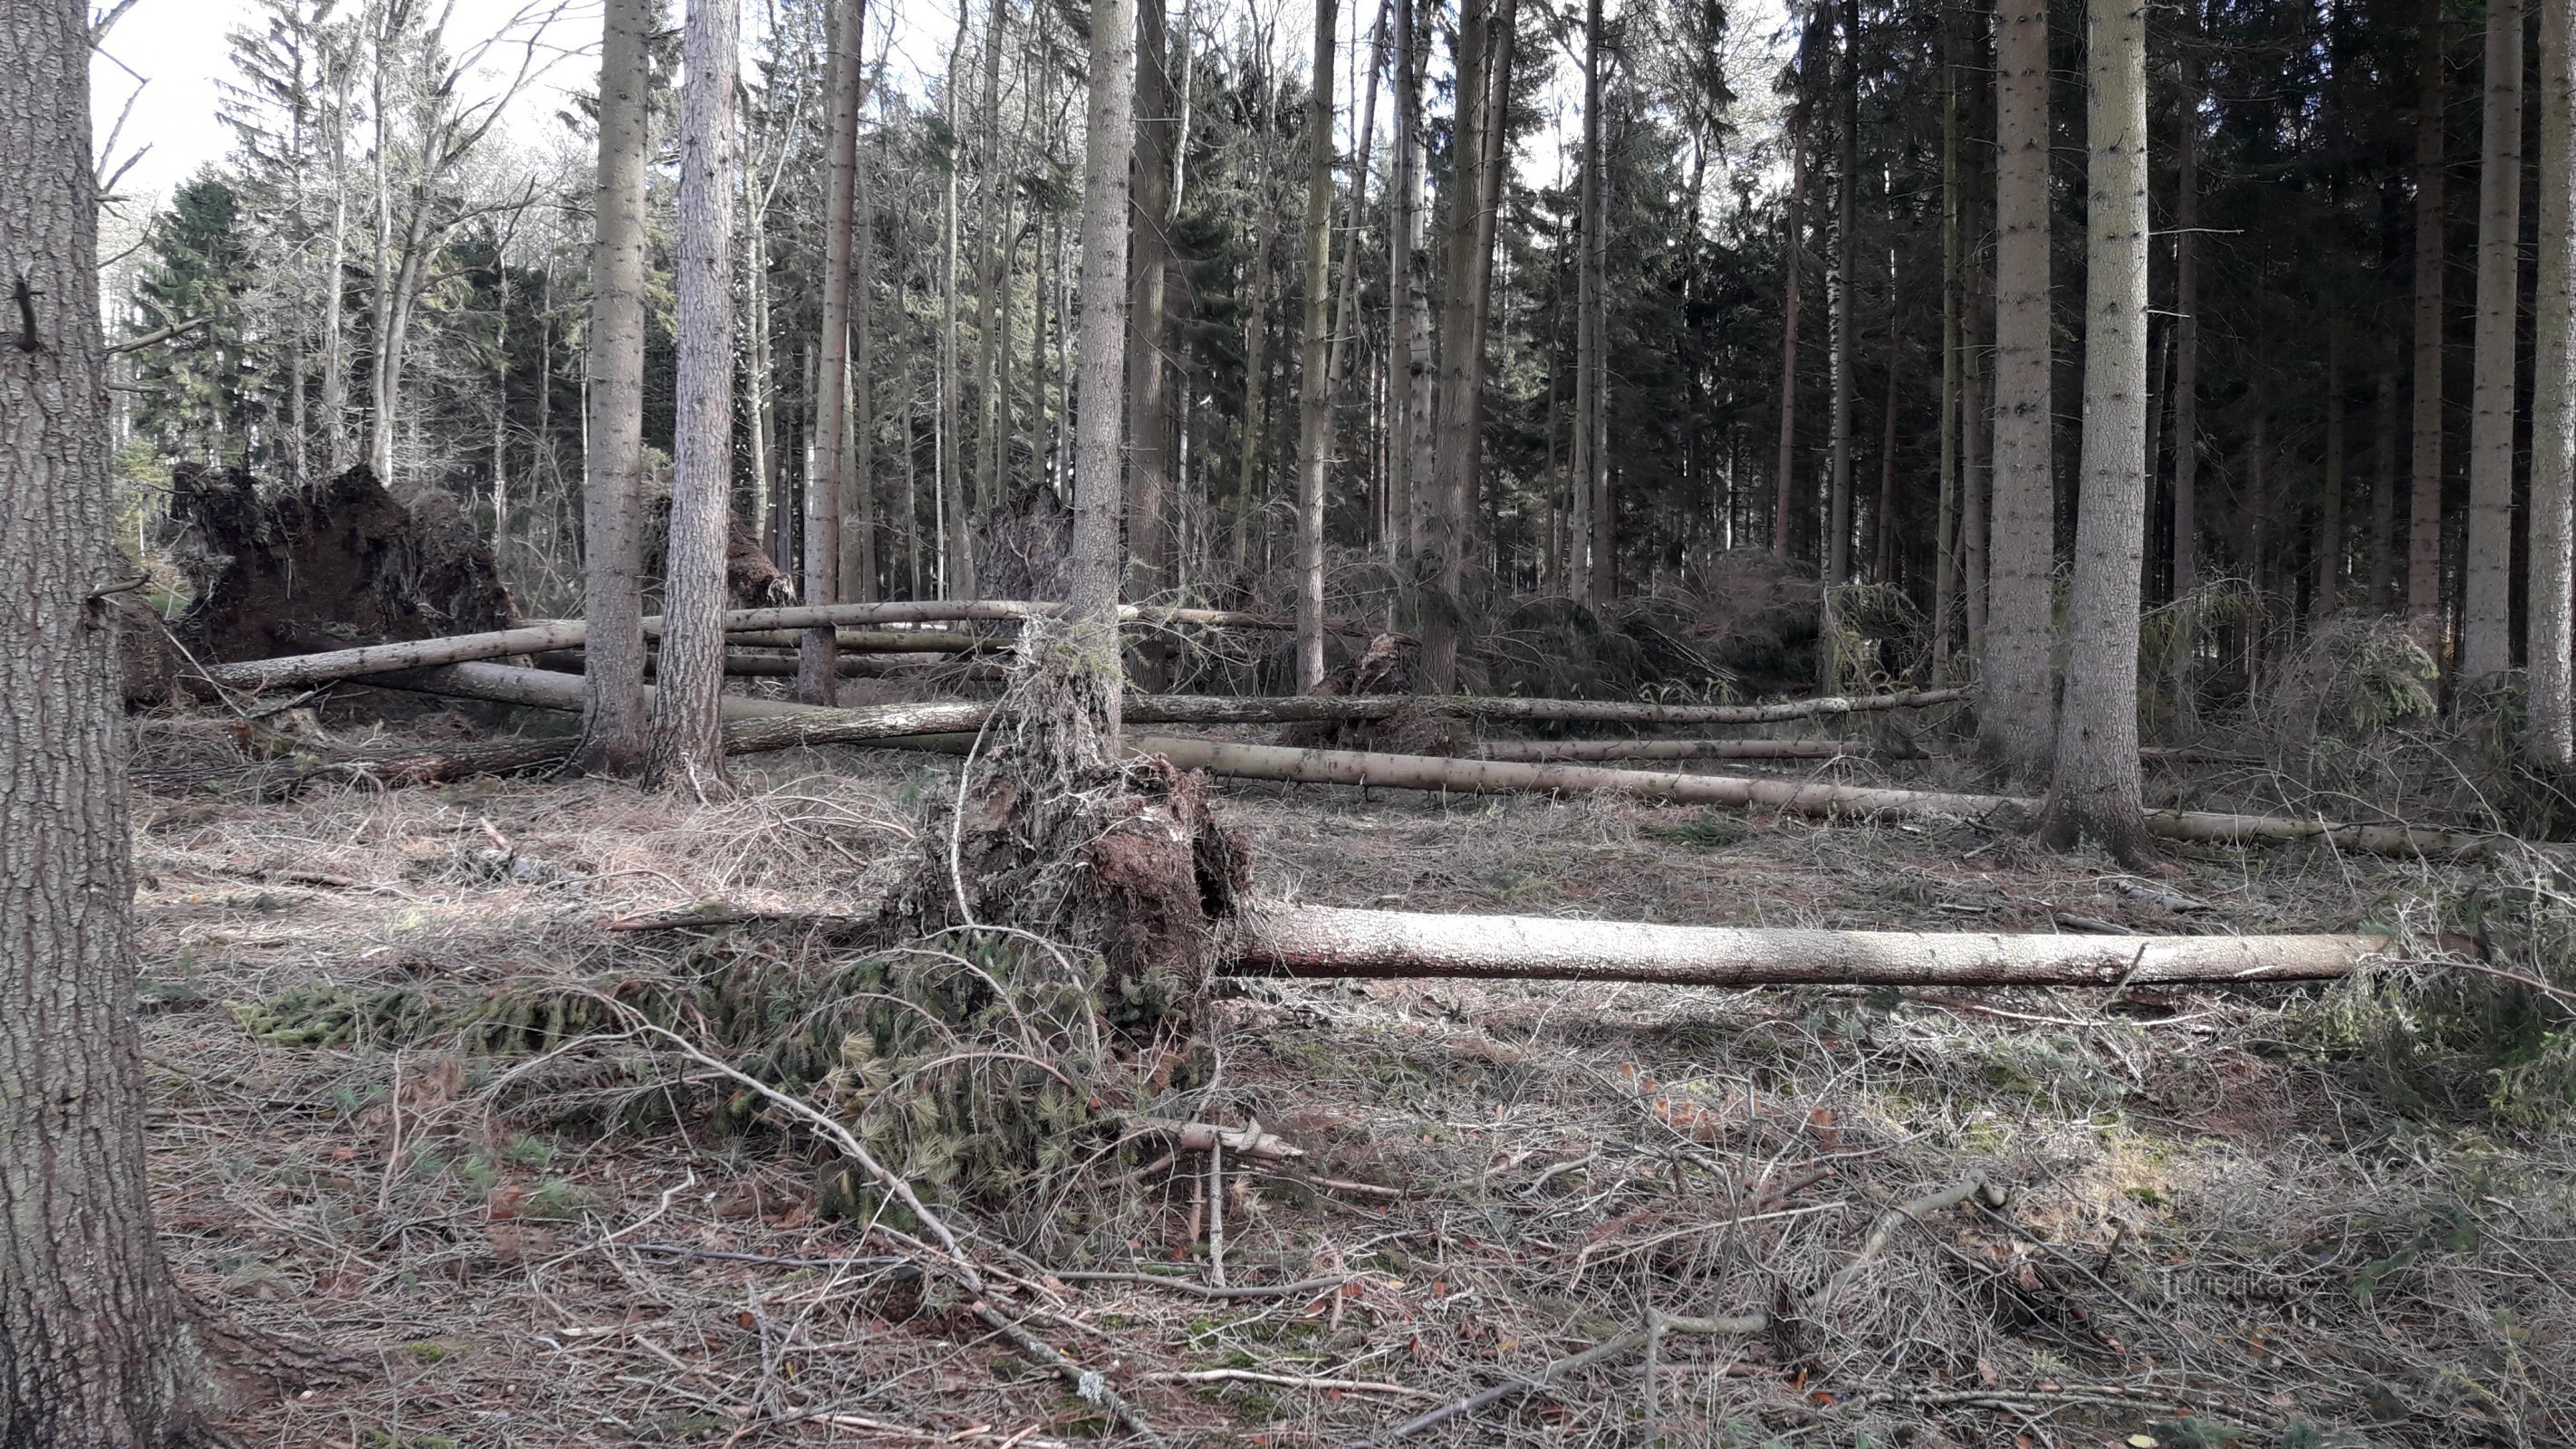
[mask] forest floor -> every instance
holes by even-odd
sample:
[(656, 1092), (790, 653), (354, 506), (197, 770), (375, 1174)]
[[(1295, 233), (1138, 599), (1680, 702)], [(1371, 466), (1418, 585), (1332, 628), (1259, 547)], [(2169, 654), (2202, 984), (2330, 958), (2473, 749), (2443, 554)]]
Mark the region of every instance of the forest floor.
[[(1308, 1151), (1302, 1179), (1236, 1170), (1222, 1180), (1224, 1293), (1214, 1295), (1206, 1176), (1095, 1172), (1060, 1192), (1086, 1262), (1016, 1260), (1006, 1312), (1119, 1389), (1173, 1444), (1349, 1444), (1635, 1327), (1644, 1312), (1775, 1315), (1752, 1336), (1684, 1335), (1438, 1425), (1407, 1442), (1455, 1445), (2536, 1445), (2576, 1443), (2576, 1146), (2565, 1132), (2520, 1132), (2476, 1102), (2425, 1102), (2363, 1051), (2370, 988), (1946, 993), (1425, 982), (1230, 984), (1206, 1016), (1221, 1071), (1183, 1114), (1266, 1127)], [(549, 1057), (481, 1053), (369, 1018), (368, 1000), (486, 996), (520, 980), (602, 982), (750, 954), (796, 963), (831, 950), (823, 933), (787, 927), (605, 932), (602, 924), (704, 903), (823, 916), (865, 912), (894, 877), (955, 766), (887, 751), (745, 761), (742, 799), (709, 806), (582, 780), (389, 791), (328, 785), (281, 800), (159, 780), (137, 789), (138, 918), (159, 1223), (185, 1285), (245, 1325), (335, 1348), (365, 1365), (236, 1415), (237, 1439), (286, 1446), (1046, 1444), (1114, 1436), (1101, 1411), (818, 1207), (818, 1148), (771, 1125), (720, 1125), (690, 1061), (563, 1085)], [(2152, 881), (1960, 823), (1848, 824), (1611, 803), (1229, 785), (1220, 794), (1266, 893), (1334, 904), (1709, 923), (1976, 930), (2305, 931), (2393, 921), (2411, 901), (2464, 892), (2471, 872), (2313, 851), (2177, 851)], [(1975, 1179), (2010, 1199), (1891, 1221), (1892, 1205)], [(146, 755), (201, 760), (225, 748), (210, 725), (147, 730)], [(675, 1107), (648, 1122), (615, 1107), (656, 1093)]]

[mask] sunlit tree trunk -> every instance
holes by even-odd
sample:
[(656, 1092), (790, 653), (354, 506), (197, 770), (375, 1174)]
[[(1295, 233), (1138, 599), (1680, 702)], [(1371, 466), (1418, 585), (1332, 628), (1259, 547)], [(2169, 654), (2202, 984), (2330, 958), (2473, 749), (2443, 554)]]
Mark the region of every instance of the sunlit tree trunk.
[(2522, 138), (2523, 14), (2521, 0), (2489, 0), (2485, 52), (2483, 152), (2480, 176), (2480, 213), (2469, 500), (2464, 566), (2466, 572), (2460, 673), (2468, 681), (2482, 681), (2511, 668), (2510, 592), (2519, 271), (2519, 212)]
[[(820, 325), (819, 392), (815, 424), (819, 467), (805, 498), (803, 549), (803, 599), (814, 605), (838, 601), (843, 498), (852, 480), (850, 397), (851, 283), (864, 13), (862, 0), (834, 0), (830, 8), (824, 69), (828, 78), (829, 117), (826, 134)], [(794, 693), (801, 702), (826, 705), (836, 703), (838, 660), (836, 629), (824, 626), (803, 632)]]
[(2142, 549), (2147, 499), (2145, 467), (2148, 220), (2144, 0), (2093, 0), (2090, 8), (2088, 133), (2090, 142), (2082, 477), (2069, 621), (2066, 691), (2041, 834), (2050, 844), (2065, 849), (2084, 837), (2098, 841), (2125, 863), (2139, 856), (2146, 836), (2139, 773), (2136, 675)]
[(12, 78), (0, 91), (0, 250), (17, 295), (0, 364), (0, 548), (12, 577), (0, 600), (0, 770), (0, 907), (9, 923), (0, 955), (0, 1444), (138, 1449), (177, 1444), (196, 1369), (178, 1323), (177, 1296), (155, 1234), (144, 1150), (144, 1060), (136, 1023), (125, 734), (111, 609), (100, 591), (127, 587), (133, 566), (118, 553), (97, 261), (97, 194), (91, 158), (89, 7), (78, 0), (0, 0), (0, 43)]
[(1325, 495), (1333, 436), (1330, 367), (1330, 230), (1333, 196), (1333, 91), (1336, 60), (1337, 0), (1316, 0), (1315, 49), (1307, 120), (1308, 182), (1301, 249), (1304, 272), (1304, 314), (1301, 344), (1299, 483), (1297, 518), (1297, 647), (1299, 688), (1310, 693), (1322, 682), (1324, 651), (1323, 614)]
[(1979, 712), (1979, 753), (2011, 779), (2044, 777), (2057, 733), (2052, 673), (2055, 504), (2052, 459), (2049, 215), (2048, 32), (2045, 0), (2003, 0), (1998, 12), (1995, 403), (1988, 623)]
[(646, 255), (644, 221), (648, 40), (654, 24), (652, 0), (607, 0), (605, 14), (598, 115), (599, 130), (585, 384), (584, 560), (586, 639), (584, 740), (577, 760), (586, 769), (631, 776), (643, 767), (647, 741), (643, 686), (645, 647), (641, 623), (642, 391)]
[(733, 227), (738, 0), (689, 0), (684, 32), (676, 272), (678, 328), (673, 486), (666, 568), (664, 616), (647, 783), (712, 795), (727, 793), (720, 708), (724, 660), (722, 621), (730, 511), (734, 307), (728, 277)]
[(2571, 0), (2536, 0), (2540, 11), (2537, 318), (2535, 328), (2533, 434), (2527, 620), (2529, 753), (2536, 764), (2563, 769), (2576, 754), (2576, 707), (2571, 706), (2571, 590), (2576, 584), (2576, 380), (2576, 194), (2576, 117), (2571, 117)]

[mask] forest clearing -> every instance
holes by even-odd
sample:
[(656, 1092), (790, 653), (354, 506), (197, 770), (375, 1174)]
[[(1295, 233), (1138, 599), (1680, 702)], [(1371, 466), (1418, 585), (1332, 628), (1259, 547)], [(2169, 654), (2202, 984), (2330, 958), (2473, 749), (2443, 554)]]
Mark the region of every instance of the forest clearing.
[(0, 0), (0, 1351), (0, 1449), (694, 1445), (1931, 1446), (2307, 1449), (2576, 1441), (2576, 0), (1817, 0), (1310, 0), (953, 0)]

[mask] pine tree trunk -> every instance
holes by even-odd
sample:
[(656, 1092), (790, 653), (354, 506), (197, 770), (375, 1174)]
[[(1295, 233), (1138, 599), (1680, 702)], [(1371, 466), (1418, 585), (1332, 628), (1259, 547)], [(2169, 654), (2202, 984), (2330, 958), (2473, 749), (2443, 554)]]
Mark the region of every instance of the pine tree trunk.
[(1394, 330), (1403, 355), (1394, 407), (1401, 419), (1401, 494), (1406, 502), (1402, 553), (1416, 555), (1425, 547), (1435, 476), (1434, 384), (1437, 377), (1430, 322), (1423, 85), (1429, 57), (1418, 20), (1418, 0), (1396, 0), (1399, 24), (1397, 121), (1402, 180), (1398, 188), (1398, 275), (1390, 280), (1402, 308)]
[[(864, 29), (864, 0), (831, 0), (824, 68), (828, 78), (829, 122), (826, 130), (823, 265), (819, 288), (821, 342), (816, 426), (819, 468), (805, 498), (803, 544), (803, 602), (817, 604), (840, 602), (841, 502), (852, 483), (850, 398), (851, 282), (856, 183), (856, 153)], [(836, 702), (838, 667), (836, 635), (829, 629), (808, 630), (800, 644), (795, 697), (802, 702), (829, 706)]]
[[(1854, 312), (1857, 253), (1859, 30), (1859, 0), (1844, 0), (1834, 253), (1827, 284), (1832, 329), (1829, 362), (1831, 396), (1827, 546), (1824, 551), (1824, 582), (1830, 587), (1850, 583), (1852, 560), (1856, 342)], [(1828, 650), (1824, 665), (1828, 691), (1838, 682), (1839, 665)]]
[(2576, 712), (2571, 711), (2571, 590), (2576, 584), (2576, 379), (2576, 203), (2575, 117), (2571, 117), (2571, 0), (2537, 0), (2540, 12), (2539, 84), (2541, 101), (2537, 208), (2538, 238), (2527, 630), (2529, 755), (2541, 767), (2561, 771), (2576, 757)]
[(1808, 174), (1806, 151), (1795, 133), (1796, 118), (1793, 114), (1789, 142), (1793, 152), (1791, 191), (1785, 215), (1783, 261), (1784, 284), (1777, 454), (1774, 475), (1771, 550), (1775, 558), (1786, 561), (1791, 553), (1793, 520), (1797, 511), (1795, 500), (1795, 460), (1798, 333), (1804, 253), (1802, 229)]
[(2139, 777), (2136, 673), (2142, 549), (2147, 498), (2145, 469), (2148, 222), (2144, 0), (2093, 0), (2090, 8), (2088, 133), (2091, 147), (2081, 491), (2071, 595), (2065, 697), (2042, 836), (2059, 849), (2094, 838), (2125, 863), (2137, 858), (2146, 834)]
[(1940, 417), (1933, 623), (1933, 679), (1945, 683), (1954, 640), (1959, 575), (1957, 548), (1960, 493), (1961, 329), (1959, 34), (1961, 22), (1957, 6), (1942, 11), (1942, 308)]
[(1313, 692), (1323, 681), (1325, 622), (1323, 616), (1325, 493), (1333, 437), (1330, 378), (1330, 230), (1333, 196), (1333, 92), (1336, 58), (1337, 0), (1316, 0), (1314, 64), (1307, 117), (1308, 183), (1301, 249), (1304, 268), (1304, 311), (1301, 359), (1297, 599), (1297, 678), (1301, 692)]
[(1585, 566), (1585, 586), (1578, 600), (1598, 609), (1615, 596), (1615, 517), (1606, 452), (1608, 402), (1606, 260), (1607, 220), (1602, 72), (1604, 42), (1602, 0), (1586, 0), (1584, 71), (1585, 94), (1580, 186), (1577, 399), (1572, 456), (1575, 483), (1571, 503), (1573, 534), (1568, 551)]
[(2368, 609), (2375, 614), (2386, 614), (2397, 608), (2396, 588), (2395, 521), (2399, 478), (2397, 463), (2398, 388), (2395, 372), (2383, 370), (2377, 377), (2374, 417), (2374, 457)]
[(963, 163), (957, 67), (965, 59), (970, 7), (961, 0), (943, 97), (950, 142), (945, 173), (945, 207), (943, 215), (944, 266), (940, 300), (942, 320), (933, 507), (939, 524), (941, 594), (948, 599), (969, 599), (975, 597), (974, 559), (964, 491), (961, 383), (958, 358), (961, 231), (959, 175)]
[(328, 470), (335, 478), (351, 463), (347, 415), (346, 269), (350, 180), (347, 162), (348, 71), (345, 57), (341, 62), (329, 124), (332, 149), (333, 214), (323, 271), (323, 307), (322, 412)]
[(2046, 775), (2057, 730), (2052, 672), (2055, 504), (2052, 459), (2048, 74), (2048, 26), (2045, 0), (2004, 0), (1998, 10), (1996, 329), (1995, 409), (1988, 622), (1979, 718), (1979, 752), (2010, 779), (2035, 779)]
[(2440, 660), (2442, 624), (2443, 358), (2445, 236), (2444, 55), (2442, 0), (2424, 0), (2419, 22), (2420, 91), (2416, 111), (2417, 125), (2411, 488), (2407, 590), (2408, 627), (2419, 645)]
[(1879, 476), (1872, 518), (1872, 578), (1880, 583), (1893, 581), (1893, 532), (1900, 366), (1903, 339), (1896, 332), (1897, 318), (1891, 314), (1884, 382)]
[[(2173, 508), (2169, 546), (2170, 592), (2176, 601), (2186, 600), (2199, 589), (2198, 465), (2201, 445), (2198, 432), (2200, 160), (2202, 103), (2201, 0), (2187, 0), (2179, 43), (2181, 91), (2178, 103), (2173, 413), (2174, 443)], [(2191, 607), (2175, 610), (2174, 635), (2168, 645), (2167, 681), (2175, 725), (2187, 727), (2196, 715), (2194, 660), (2198, 644)]]
[(646, 780), (655, 787), (692, 789), (704, 797), (728, 792), (720, 714), (731, 483), (732, 361), (735, 321), (728, 266), (733, 228), (738, 0), (689, 0), (684, 31), (676, 272), (678, 326), (673, 490), (666, 564), (664, 625)]
[(2461, 676), (2474, 684), (2511, 668), (2511, 572), (2522, 129), (2523, 11), (2521, 0), (2489, 0), (2485, 52), (2484, 108), (2469, 499), (2465, 556), (2466, 594), (2462, 628)]
[(1003, 194), (1000, 83), (1008, 0), (992, 0), (983, 47), (984, 75), (978, 128), (982, 139), (978, 173), (977, 347), (975, 381), (978, 417), (973, 516), (989, 517), (1000, 504), (1003, 408), (997, 377), (1000, 296), (1007, 259), (1001, 239), (1007, 202)]
[[(1127, 597), (1140, 603), (1163, 593), (1172, 585), (1173, 539), (1168, 513), (1172, 506), (1176, 439), (1169, 353), (1172, 345), (1168, 304), (1175, 273), (1169, 235), (1173, 219), (1173, 165), (1183, 138), (1172, 115), (1172, 94), (1167, 71), (1168, 41), (1162, 4), (1150, 0), (1139, 6), (1134, 121), (1136, 136), (1135, 216), (1129, 261), (1129, 339), (1127, 355), (1128, 469), (1126, 481)], [(1163, 652), (1147, 647), (1140, 686), (1159, 690), (1167, 677)]]
[[(875, 477), (876, 426), (872, 309), (875, 249), (873, 203), (864, 162), (854, 155), (853, 179), (856, 214), (853, 227), (850, 314), (853, 356), (853, 381), (849, 393), (852, 427), (841, 505), (843, 517), (852, 525), (842, 532), (839, 578), (843, 598), (853, 602), (873, 602), (880, 597), (877, 575), (881, 546)], [(864, 37), (864, 24), (853, 28)]]
[(1125, 444), (1121, 389), (1125, 374), (1127, 266), (1137, 0), (1093, 0), (1081, 242), (1079, 329), (1076, 347), (1080, 367), (1068, 642), (1085, 681), (1067, 694), (1095, 714), (1088, 723), (1113, 750), (1120, 728), (1121, 676), (1117, 616), (1121, 564), (1119, 523), (1124, 490)]
[(585, 387), (584, 614), (589, 630), (584, 736), (576, 763), (588, 770), (624, 775), (640, 772), (646, 755), (645, 648), (641, 619), (642, 404), (646, 262), (644, 220), (648, 39), (655, 21), (650, 0), (607, 0), (599, 100), (599, 155), (596, 181)]
[(110, 469), (106, 354), (101, 333), (89, 81), (89, 8), (79, 0), (12, 0), (0, 6), (0, 44), (14, 78), (0, 89), (0, 247), (34, 327), (22, 337), (16, 312), (0, 355), (0, 550), (11, 562), (12, 586), (1, 593), (0, 756), (9, 784), (0, 816), (0, 904), (10, 925), (0, 957), (0, 1443), (134, 1449), (173, 1444), (196, 1372), (178, 1324), (177, 1297), (154, 1232), (144, 1151), (144, 1080), (128, 914), (133, 886), (125, 777), (127, 756), (114, 629), (101, 594), (133, 571), (113, 541), (118, 490)]
[(2339, 309), (2327, 317), (2328, 353), (2326, 374), (2324, 472), (2322, 480), (2318, 527), (2314, 542), (2316, 561), (2312, 616), (2320, 622), (2331, 619), (2341, 606), (2341, 585), (2345, 564), (2344, 496), (2346, 479), (2346, 411), (2343, 397), (2346, 320)]

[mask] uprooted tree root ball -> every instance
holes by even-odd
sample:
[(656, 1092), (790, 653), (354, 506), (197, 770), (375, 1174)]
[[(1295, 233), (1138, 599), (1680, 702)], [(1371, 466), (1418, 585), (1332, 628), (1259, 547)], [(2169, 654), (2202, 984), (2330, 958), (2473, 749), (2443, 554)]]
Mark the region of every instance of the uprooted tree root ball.
[(956, 929), (1011, 927), (1100, 959), (1104, 1016), (1130, 1030), (1187, 1013), (1223, 956), (1225, 931), (1248, 882), (1248, 853), (1214, 816), (1205, 775), (1181, 771), (1159, 756), (1119, 759), (1101, 726), (1119, 683), (1100, 671), (1071, 628), (1034, 621), (1023, 636), (1021, 659), (995, 720), (971, 757), (954, 806), (926, 821), (911, 877), (889, 896), (882, 922), (888, 939), (925, 938)]

